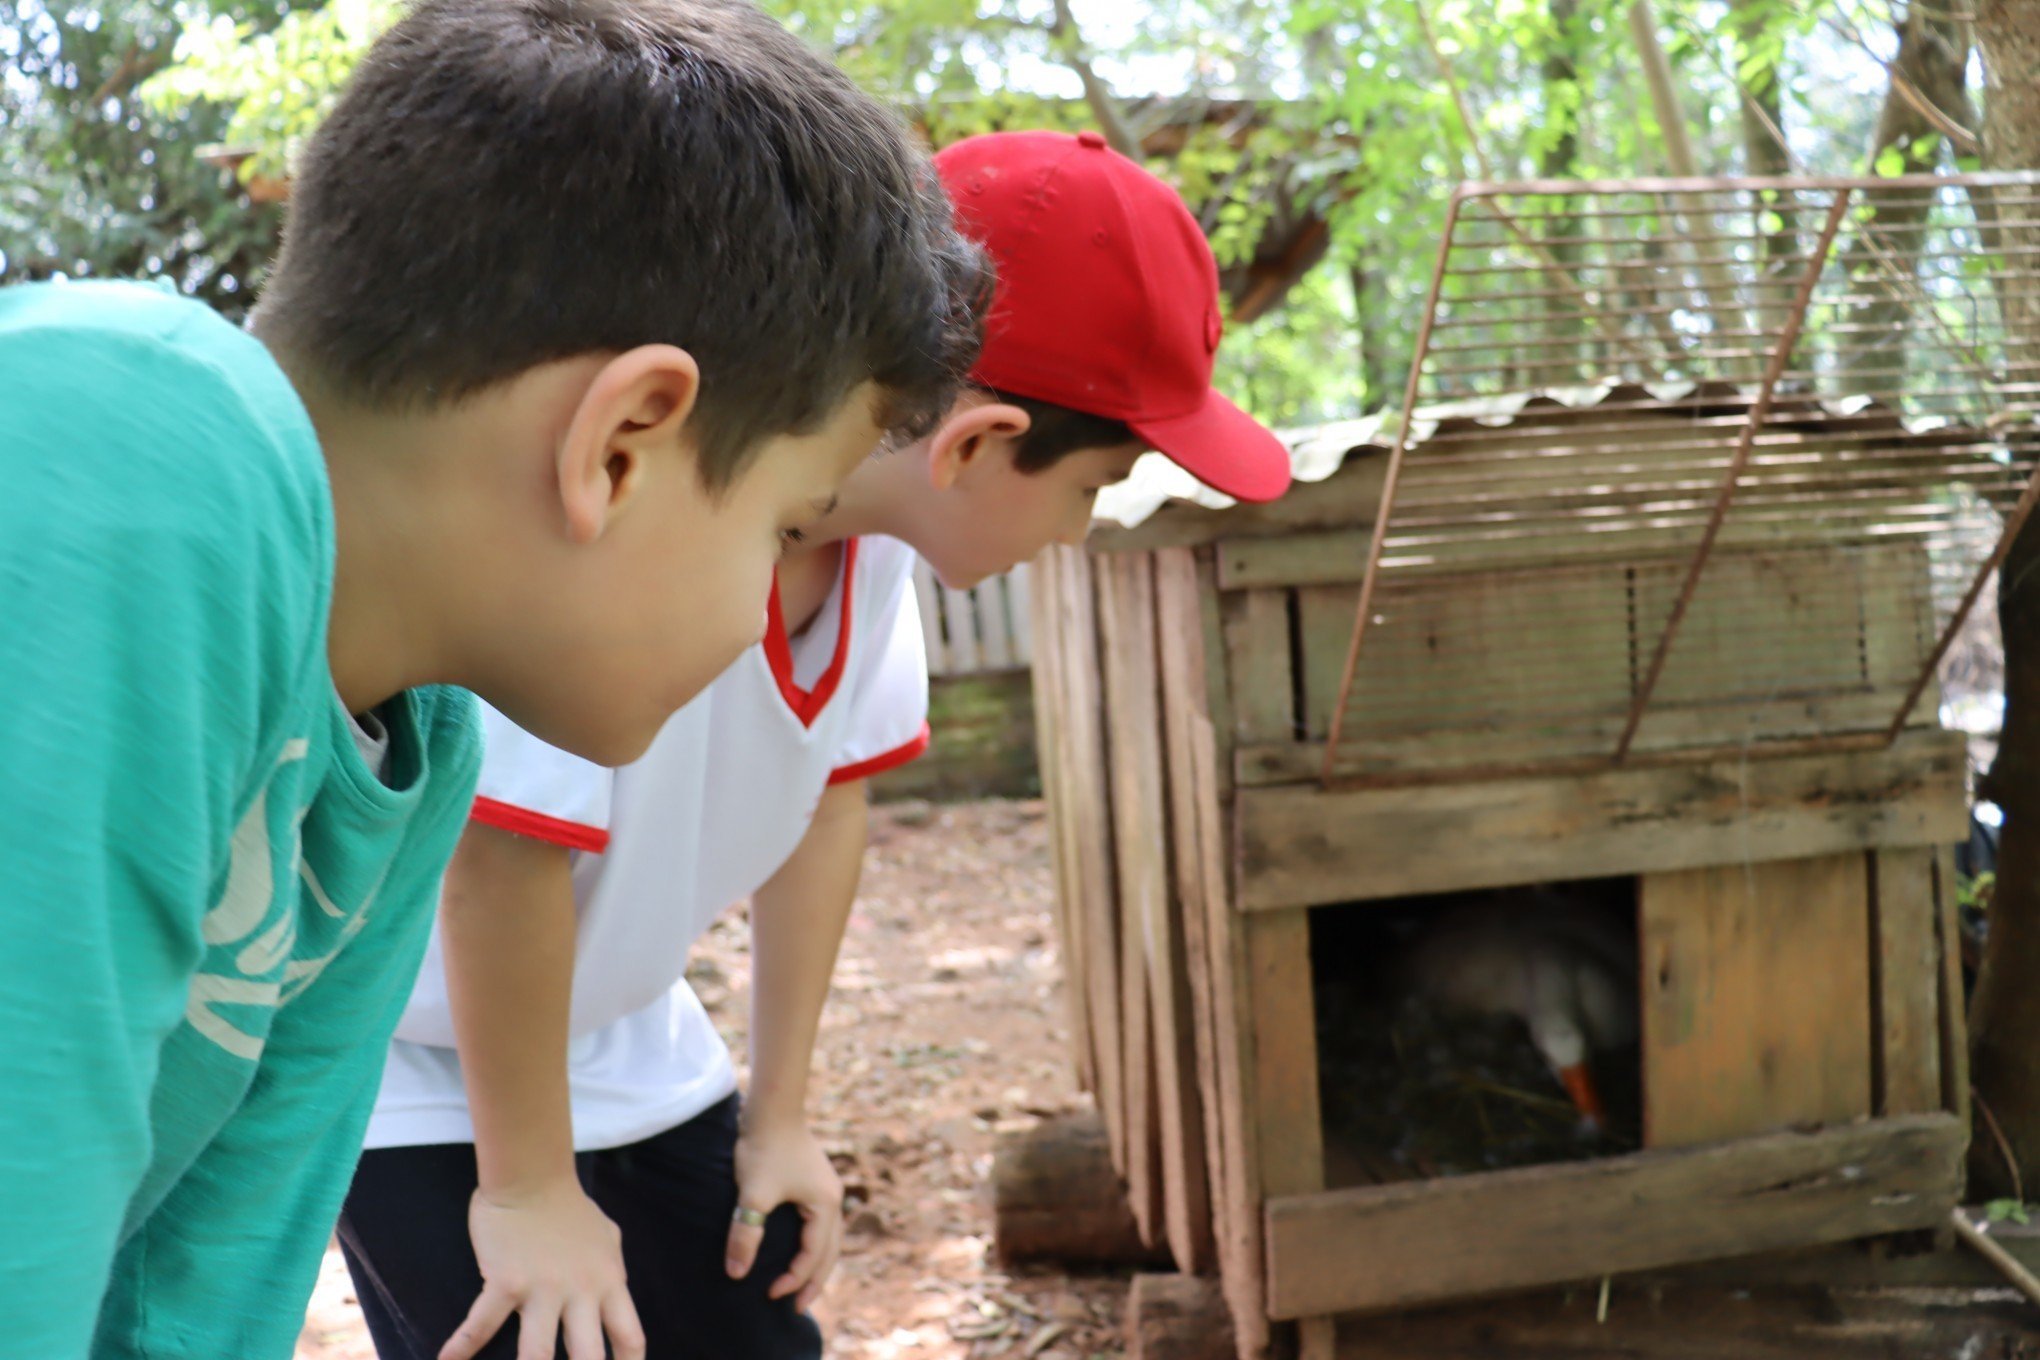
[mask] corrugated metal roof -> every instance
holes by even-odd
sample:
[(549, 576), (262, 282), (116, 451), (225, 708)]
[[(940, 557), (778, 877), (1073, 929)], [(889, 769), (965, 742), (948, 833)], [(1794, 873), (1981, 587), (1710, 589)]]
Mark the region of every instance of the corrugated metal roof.
[[(1666, 404), (1666, 418), (1676, 418), (1678, 403), (1697, 394), (1720, 400), (1750, 399), (1753, 394), (1728, 384), (1687, 382), (1632, 384), (1610, 381), (1430, 404), (1418, 407), (1411, 425), (1411, 444), (1423, 444), (1448, 422), (1468, 422), (1506, 429), (1533, 403), (1583, 410), (1598, 406), (1615, 396), (1644, 397)], [(1204, 485), (1161, 453), (1149, 453), (1138, 460), (1129, 478), (1100, 492), (1093, 514), (1094, 523), (1130, 528), (1141, 524), (1166, 504), (1182, 502), (1219, 510), (1236, 504), (1233, 499)], [(1398, 433), (1399, 412), (1383, 411), (1358, 418), (1277, 432), (1291, 450), (1293, 475), (1298, 483), (1315, 483), (1330, 477), (1351, 457), (1390, 453)], [(1856, 417), (1881, 404), (1868, 397), (1820, 399), (1820, 407), (1836, 417)], [(1903, 427), (1917, 434), (1948, 422), (1929, 418), (1903, 421)]]

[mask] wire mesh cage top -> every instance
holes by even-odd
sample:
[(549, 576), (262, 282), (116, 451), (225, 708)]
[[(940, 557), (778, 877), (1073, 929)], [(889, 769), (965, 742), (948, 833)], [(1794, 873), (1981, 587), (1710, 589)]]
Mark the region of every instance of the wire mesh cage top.
[[(1757, 748), (1893, 739), (1909, 721), (1931, 720), (1934, 664), (2030, 507), (2040, 446), (2040, 174), (1857, 180), (1643, 181), (1466, 186), (1452, 201), (1404, 409), (1446, 418), (1420, 442), (1405, 422), (1394, 451), (1328, 734), (1326, 779), (1469, 775)], [(1508, 419), (1487, 415), (1510, 394)]]

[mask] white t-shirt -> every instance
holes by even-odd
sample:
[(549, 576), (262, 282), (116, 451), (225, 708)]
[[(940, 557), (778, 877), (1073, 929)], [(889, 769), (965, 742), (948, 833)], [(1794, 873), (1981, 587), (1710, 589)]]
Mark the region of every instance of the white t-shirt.
[[(601, 768), (540, 742), (484, 706), (486, 746), (475, 820), (570, 847), (578, 921), (568, 1050), (575, 1147), (586, 1150), (634, 1143), (692, 1118), (736, 1089), (731, 1056), (683, 976), (690, 947), (717, 915), (765, 883), (801, 842), (825, 787), (896, 766), (918, 756), (928, 743), (926, 662), (911, 578), (912, 550), (891, 538), (869, 537), (846, 542), (836, 582), (810, 628), (789, 642), (774, 591), (766, 637), (665, 726), (642, 759), (618, 770)], [(472, 1141), (436, 931), (418, 984), (398, 1029), (365, 1145), (369, 1148)]]

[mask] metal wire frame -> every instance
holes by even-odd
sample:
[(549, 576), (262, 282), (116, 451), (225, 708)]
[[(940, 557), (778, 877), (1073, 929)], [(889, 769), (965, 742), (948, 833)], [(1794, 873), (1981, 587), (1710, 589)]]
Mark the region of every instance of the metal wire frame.
[[(1328, 787), (1583, 770), (1720, 755), (1862, 748), (1896, 741), (2010, 543), (2040, 501), (2040, 334), (2012, 333), (2006, 308), (2040, 328), (2040, 173), (1879, 178), (1669, 179), (1464, 185), (1450, 199), (1330, 721), (1320, 778)], [(1383, 602), (1427, 573), (1534, 569), (1584, 557), (1621, 561), (1674, 557), (1683, 564), (1678, 591), (1640, 667), (1618, 735), (1601, 753), (1389, 770), (1340, 771), (1367, 636)], [(1916, 538), (1936, 544), (1931, 576), (1945, 582), (1951, 552), (1973, 565), (1889, 721), (1877, 728), (1646, 751), (1636, 744), (1708, 570), (1723, 545), (1788, 539), (1795, 514), (1816, 524), (1807, 541), (1828, 546)], [(1615, 452), (1554, 432), (1548, 447), (1497, 455), (1480, 435), (1440, 429), (1414, 451), (1411, 434), (1421, 401), (1595, 384), (1676, 381), (1713, 395), (1682, 411), (1676, 398), (1622, 398), (1594, 411), (1592, 428), (1617, 435)], [(1950, 545), (1948, 487), (1962, 487), (2005, 512), (2002, 530), (1987, 553)], [(1836, 399), (1846, 399), (1878, 442), (1850, 454), (1846, 436), (1810, 457), (1804, 423), (1835, 420)], [(1550, 683), (1533, 637), (1508, 656), (1513, 675)], [(1684, 441), (1650, 437), (1683, 416), (1706, 433)], [(1958, 197), (1973, 206), (1967, 225), (1946, 220)], [(1622, 446), (1623, 420), (1634, 421), (1635, 444)], [(1933, 364), (1907, 363), (1918, 349), (1931, 350)], [(1673, 552), (1661, 540), (1692, 532)], [(1427, 473), (1412, 495), (1412, 467)]]

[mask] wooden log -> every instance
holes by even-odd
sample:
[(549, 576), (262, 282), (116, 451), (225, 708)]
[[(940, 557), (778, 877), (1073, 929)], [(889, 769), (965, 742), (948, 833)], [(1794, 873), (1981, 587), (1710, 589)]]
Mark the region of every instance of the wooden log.
[(1684, 1147), (1792, 1126), (1838, 1125), (1872, 1113), (1872, 1025), (1870, 903), (1866, 855), (1856, 852), (1815, 858), (1726, 865), (1642, 876), (1639, 894), (1644, 1143), (1653, 1148)]
[(1982, 1293), (1965, 1301), (1913, 1294), (1770, 1287), (1731, 1290), (1632, 1284), (1617, 1279), (1609, 1288), (1604, 1321), (1597, 1285), (1390, 1317), (1341, 1320), (1339, 1354), (1355, 1360), (1454, 1360), (1506, 1356), (1514, 1360), (1614, 1360), (1647, 1356), (1654, 1360), (1888, 1360), (1898, 1356), (1937, 1360), (1990, 1356), (1997, 1360), (2031, 1360), (2040, 1354), (2029, 1305)]
[(1870, 848), (1948, 844), (1966, 834), (1966, 756), (1961, 734), (1929, 730), (1907, 733), (1889, 748), (1811, 756), (1618, 770), (1589, 775), (1324, 792), (1308, 785), (1242, 789), (1238, 796), (1239, 906), (1252, 911), (1516, 884), (1796, 858)]
[(1874, 1120), (1821, 1133), (1775, 1133), (1703, 1147), (1285, 1198), (1271, 1197), (1267, 1207), (1270, 1315), (1281, 1319), (1398, 1308), (1439, 1300), (1939, 1225), (1957, 1197), (1966, 1130), (1948, 1114)]
[(1941, 953), (1933, 848), (1880, 850), (1871, 856), (1874, 926), (1876, 941), (1876, 1111), (1880, 1114), (1922, 1113), (1943, 1108), (1940, 1029)]
[(1234, 1360), (1235, 1342), (1221, 1287), (1214, 1279), (1184, 1274), (1136, 1274), (1130, 1286), (1125, 1316), (1126, 1360)]
[(1124, 1185), (1114, 1168), (1102, 1121), (1094, 1110), (1041, 1121), (1029, 1129), (1000, 1135), (993, 1162), (994, 1238), (998, 1259), (1005, 1264), (1049, 1263), (1061, 1266), (1117, 1266), (1151, 1264), (1162, 1258), (1143, 1243), (1126, 1200)]

